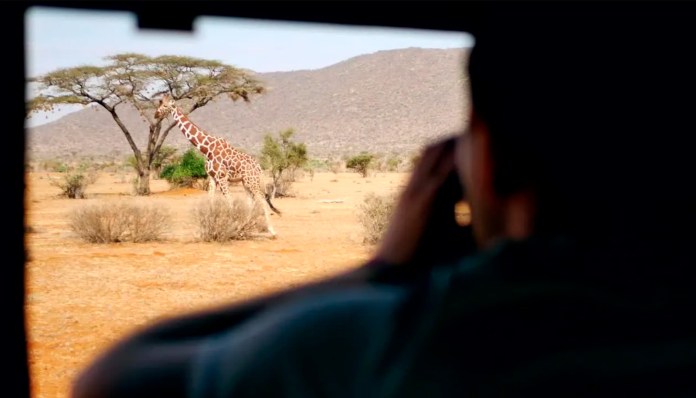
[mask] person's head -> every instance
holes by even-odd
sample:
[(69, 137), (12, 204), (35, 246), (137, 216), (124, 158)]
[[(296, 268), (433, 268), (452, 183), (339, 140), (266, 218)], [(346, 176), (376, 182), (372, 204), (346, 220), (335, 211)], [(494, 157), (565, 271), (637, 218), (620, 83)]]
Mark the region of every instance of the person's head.
[[(693, 195), (688, 187), (693, 163), (685, 145), (693, 129), (689, 114), (694, 114), (693, 100), (685, 101), (684, 93), (693, 92), (694, 62), (682, 46), (684, 40), (694, 37), (688, 17), (676, 9), (661, 14), (648, 6), (602, 7), (580, 3), (556, 5), (546, 3), (533, 8), (530, 4), (487, 14), (487, 29), (474, 35), (476, 41), (468, 62), (472, 109), (469, 130), (460, 140), (457, 153), (458, 167), (472, 210), (472, 223), (480, 244), (486, 245), (501, 237), (523, 238), (530, 235), (570, 235), (586, 240), (609, 240), (654, 230), (653, 236), (670, 235), (687, 217), (692, 217)], [(672, 25), (658, 24), (658, 30), (650, 29), (652, 18), (668, 19)]]

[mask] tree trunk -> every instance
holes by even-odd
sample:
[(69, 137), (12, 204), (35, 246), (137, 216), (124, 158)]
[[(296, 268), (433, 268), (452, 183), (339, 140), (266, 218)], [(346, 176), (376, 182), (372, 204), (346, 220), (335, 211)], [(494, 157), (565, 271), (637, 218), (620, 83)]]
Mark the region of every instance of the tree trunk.
[(150, 195), (150, 170), (145, 168), (140, 168), (138, 171), (138, 179), (136, 187), (136, 195), (141, 196), (145, 196)]

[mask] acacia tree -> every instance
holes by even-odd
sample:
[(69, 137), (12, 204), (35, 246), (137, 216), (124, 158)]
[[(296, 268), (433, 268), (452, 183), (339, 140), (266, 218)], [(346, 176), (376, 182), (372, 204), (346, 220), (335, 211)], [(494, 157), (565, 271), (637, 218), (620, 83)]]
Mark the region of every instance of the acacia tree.
[[(166, 55), (154, 57), (133, 53), (123, 53), (105, 57), (107, 66), (83, 66), (59, 69), (30, 80), (38, 85), (39, 95), (27, 102), (27, 116), (37, 111), (52, 111), (55, 106), (73, 104), (102, 106), (111, 116), (125, 137), (133, 152), (138, 180), (136, 191), (137, 195), (146, 195), (150, 193), (149, 178), (155, 161), (170, 130), (175, 126), (174, 122), (163, 126), (163, 119), (154, 118), (157, 96), (168, 92), (180, 105), (186, 114), (206, 105), (216, 97), (225, 95), (234, 101), (242, 99), (248, 103), (254, 94), (262, 94), (265, 90), (263, 83), (254, 77), (251, 72), (216, 61), (183, 56)], [(138, 148), (131, 133), (119, 116), (119, 107), (124, 104), (131, 104), (147, 122), (149, 131), (146, 147), (142, 149)]]

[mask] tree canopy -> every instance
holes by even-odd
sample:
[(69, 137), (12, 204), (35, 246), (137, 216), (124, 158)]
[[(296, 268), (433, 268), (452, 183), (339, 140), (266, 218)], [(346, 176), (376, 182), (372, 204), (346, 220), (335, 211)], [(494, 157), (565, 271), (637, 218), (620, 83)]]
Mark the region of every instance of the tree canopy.
[(146, 112), (154, 107), (152, 97), (164, 92), (169, 92), (175, 100), (186, 99), (190, 101), (188, 112), (204, 106), (214, 98), (222, 94), (235, 101), (241, 99), (249, 101), (252, 95), (263, 93), (265, 89), (262, 83), (254, 77), (251, 72), (216, 61), (184, 56), (166, 55), (154, 57), (133, 53), (124, 53), (104, 57), (108, 64), (104, 66), (82, 66), (60, 69), (29, 80), (37, 83), (42, 94), (28, 102), (28, 114), (37, 111), (51, 111), (55, 105), (76, 104), (98, 104), (109, 110), (124, 102), (131, 102), (147, 118), (151, 120), (153, 112)]
[[(190, 113), (206, 105), (218, 96), (226, 96), (234, 101), (241, 100), (249, 102), (254, 95), (265, 93), (265, 86), (252, 72), (216, 61), (185, 56), (167, 55), (153, 57), (135, 53), (123, 53), (105, 57), (106, 66), (81, 66), (59, 69), (31, 79), (38, 87), (39, 95), (27, 102), (27, 116), (39, 111), (51, 111), (61, 105), (98, 105), (108, 111), (123, 133), (134, 153), (139, 177), (142, 181), (137, 194), (149, 194), (149, 173), (152, 163), (171, 129), (176, 125), (172, 122), (162, 129), (162, 120), (154, 117), (157, 96), (168, 92), (180, 105), (185, 113)], [(121, 120), (117, 112), (118, 106), (125, 103), (131, 104), (149, 124), (149, 134), (147, 148), (143, 151), (135, 144), (131, 133)]]

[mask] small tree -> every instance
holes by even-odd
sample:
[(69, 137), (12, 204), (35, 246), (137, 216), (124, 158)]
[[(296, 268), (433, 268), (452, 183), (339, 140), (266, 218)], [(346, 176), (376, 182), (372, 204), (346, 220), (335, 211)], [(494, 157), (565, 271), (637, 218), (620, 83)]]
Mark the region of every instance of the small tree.
[(386, 161), (386, 167), (387, 171), (391, 172), (395, 172), (399, 170), (399, 167), (401, 163), (401, 158), (396, 155), (391, 155)]
[(375, 155), (364, 152), (348, 159), (346, 164), (346, 168), (352, 169), (361, 174), (363, 178), (367, 177), (368, 173), (369, 167), (375, 157)]
[(83, 165), (83, 166), (76, 168), (67, 168), (62, 174), (61, 178), (57, 179), (51, 178), (49, 175), (50, 185), (57, 187), (61, 190), (61, 195), (71, 199), (81, 199), (85, 198), (85, 191), (87, 187), (95, 182), (98, 176), (94, 170), (90, 170)]
[(184, 153), (179, 162), (165, 166), (159, 177), (166, 180), (174, 186), (183, 187), (181, 186), (192, 187), (197, 180), (207, 178), (207, 174), (205, 168), (206, 159), (194, 148), (190, 148)]
[(307, 164), (308, 160), (307, 149), (305, 144), (292, 141), (292, 137), (294, 133), (294, 129), (288, 129), (279, 133), (277, 139), (270, 134), (264, 135), (264, 142), (261, 154), (260, 162), (263, 168), (269, 171), (273, 180), (273, 188), (277, 196), (288, 196), (289, 187), (295, 180), (295, 171)]

